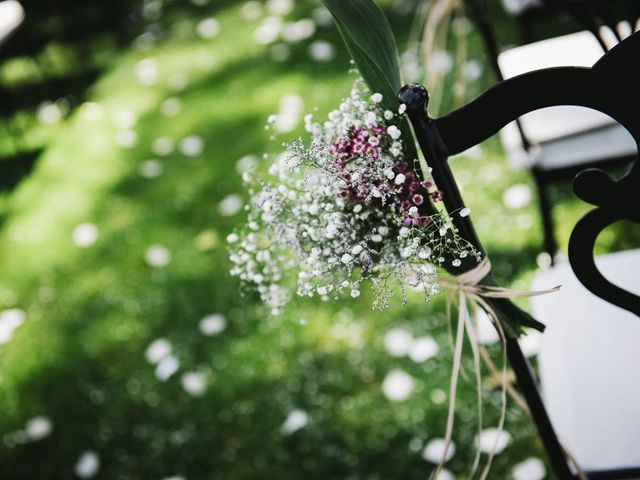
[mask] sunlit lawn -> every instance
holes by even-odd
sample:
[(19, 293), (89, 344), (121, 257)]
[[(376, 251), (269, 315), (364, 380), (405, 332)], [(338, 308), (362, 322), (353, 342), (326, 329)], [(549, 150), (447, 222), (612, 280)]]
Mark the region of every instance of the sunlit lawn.
[[(62, 124), (29, 178), (3, 200), (4, 221), (0, 235), (0, 307), (24, 309), (26, 321), (0, 349), (0, 477), (9, 479), (72, 478), (81, 453), (94, 450), (101, 460), (99, 479), (154, 479), (182, 475), (187, 479), (426, 478), (433, 465), (421, 457), (425, 443), (444, 434), (450, 355), (443, 297), (427, 304), (417, 297), (382, 313), (370, 310), (370, 297), (330, 304), (302, 300), (275, 318), (230, 276), (224, 237), (244, 219), (232, 195), (242, 195), (240, 158), (253, 154), (263, 166), (262, 152), (280, 153), (282, 141), (303, 134), (301, 127), (272, 141), (263, 126), (269, 114), (277, 113), (280, 99), (290, 92), (302, 96), (305, 113), (317, 106), (323, 115), (346, 93), (353, 79), (345, 53), (326, 63), (308, 58), (309, 39), (291, 47), (291, 58), (279, 63), (252, 36), (259, 22), (241, 19), (238, 5), (215, 12), (222, 32), (210, 41), (195, 36), (193, 20), (177, 19), (171, 36), (147, 52), (125, 52), (92, 90), (91, 99)], [(451, 160), (500, 279), (525, 289), (534, 271), (541, 238), (534, 197), (519, 208), (506, 208), (502, 197), (513, 184), (532, 185), (526, 174), (509, 170), (495, 140), (474, 156)], [(513, 442), (495, 460), (492, 478), (506, 478), (513, 465), (529, 457), (542, 455), (531, 423), (517, 407), (510, 407), (507, 424)], [(465, 379), (461, 388), (455, 437), (458, 451), (446, 468), (466, 479), (473, 458), (476, 421), (473, 384)], [(440, 354), (422, 363), (391, 355), (383, 346), (384, 335), (392, 328), (405, 328), (415, 337), (432, 336), (440, 343)], [(393, 402), (384, 396), (380, 383), (396, 368), (414, 377), (415, 389), (406, 401)], [(145, 351), (156, 339), (167, 339), (175, 359), (157, 368), (146, 359)], [(51, 421), (51, 434), (37, 441), (24, 427), (30, 419), (42, 416)], [(559, 210), (561, 240), (567, 240), (570, 222), (583, 207), (572, 202)], [(498, 392), (487, 385), (487, 426), (496, 423)], [(286, 419), (295, 409), (308, 414), (306, 425), (294, 432)], [(221, 314), (209, 323), (225, 329), (212, 335), (202, 334), (200, 321), (210, 314)], [(163, 115), (161, 105), (168, 97), (180, 100), (182, 109), (173, 116)], [(167, 136), (174, 148), (166, 154), (153, 153), (154, 140)], [(341, 49), (337, 33), (324, 27), (316, 34)], [(92, 245), (93, 226), (76, 229), (82, 223), (97, 225), (98, 238)], [(201, 136), (205, 149), (198, 154), (198, 137), (182, 142), (184, 137)], [(167, 380), (157, 378), (178, 368)]]

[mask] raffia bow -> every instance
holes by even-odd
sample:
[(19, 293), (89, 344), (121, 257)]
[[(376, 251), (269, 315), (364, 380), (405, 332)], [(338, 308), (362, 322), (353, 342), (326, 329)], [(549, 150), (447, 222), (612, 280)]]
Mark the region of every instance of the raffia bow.
[[(516, 291), (500, 287), (479, 284), (491, 271), (491, 263), (486, 256), (476, 267), (449, 280), (444, 280), (439, 283), (450, 292), (447, 303), (447, 314), (451, 324), (451, 309), (455, 301), (456, 293), (458, 298), (458, 317), (453, 350), (454, 354), (450, 385), (448, 414), (446, 423), (445, 444), (441, 461), (431, 479), (436, 480), (447, 458), (453, 431), (457, 385), (460, 374), (463, 345), (466, 330), (472, 352), (475, 372), (478, 416), (478, 443), (471, 476), (475, 474), (480, 462), (480, 453), (479, 442), (482, 425), (481, 358), (490, 370), (499, 375), (501, 387), (501, 403), (498, 430), (503, 431), (506, 414), (507, 391), (526, 409), (526, 405), (507, 379), (506, 334), (496, 311), (486, 299), (495, 298), (512, 299), (512, 298), (536, 296), (559, 291), (560, 285), (547, 290), (531, 291)], [(490, 317), (498, 332), (502, 346), (502, 367), (499, 372), (489, 357), (479, 344), (469, 311), (469, 302), (484, 309)], [(495, 443), (479, 479), (483, 480), (487, 478), (496, 448)]]

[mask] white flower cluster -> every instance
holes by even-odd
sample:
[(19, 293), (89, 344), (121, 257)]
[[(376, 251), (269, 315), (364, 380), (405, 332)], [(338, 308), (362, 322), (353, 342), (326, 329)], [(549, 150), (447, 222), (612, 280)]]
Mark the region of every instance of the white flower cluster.
[(399, 287), (404, 300), (406, 287), (418, 289), (428, 298), (438, 292), (435, 266), (450, 261), (456, 267), (466, 255), (478, 255), (471, 245), (459, 237), (448, 216), (437, 212), (432, 202), (442, 199), (442, 192), (434, 191), (432, 179), (421, 179), (404, 156), (401, 131), (397, 126), (401, 113), (380, 109), (381, 94), (369, 95), (362, 81), (357, 80), (350, 94), (323, 124), (315, 123), (309, 114), (305, 119), (306, 128), (314, 138), (307, 148), (300, 140), (288, 145), (289, 154), (277, 158), (268, 171), (273, 180), (257, 179), (248, 173), (243, 177), (251, 195), (247, 225), (242, 234), (229, 234), (233, 275), (256, 285), (263, 300), (276, 314), (289, 299), (289, 282), (295, 282), (298, 296), (309, 297), (318, 296), (324, 300), (345, 295), (359, 297), (363, 280), (371, 280), (375, 294), (374, 309), (385, 308), (395, 286)]

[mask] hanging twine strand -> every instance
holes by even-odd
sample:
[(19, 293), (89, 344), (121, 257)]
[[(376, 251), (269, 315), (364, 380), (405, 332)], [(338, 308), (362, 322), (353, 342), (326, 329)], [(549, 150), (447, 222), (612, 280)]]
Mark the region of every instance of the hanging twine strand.
[[(453, 432), (457, 387), (461, 369), (462, 354), (465, 336), (465, 330), (471, 347), (475, 373), (476, 392), (478, 400), (478, 441), (476, 447), (476, 453), (471, 473), (471, 479), (479, 467), (480, 459), (480, 436), (483, 422), (481, 365), (483, 361), (492, 373), (499, 377), (501, 386), (500, 415), (497, 427), (499, 432), (503, 432), (506, 416), (507, 394), (511, 395), (518, 404), (528, 411), (526, 404), (520, 395), (511, 385), (507, 375), (506, 340), (506, 333), (498, 318), (497, 313), (487, 300), (493, 298), (509, 299), (542, 295), (558, 291), (560, 286), (538, 291), (516, 291), (501, 287), (481, 285), (480, 283), (491, 271), (491, 263), (486, 256), (476, 267), (449, 280), (440, 281), (441, 285), (451, 291), (447, 304), (447, 314), (451, 330), (451, 311), (456, 293), (458, 297), (458, 315), (455, 338), (453, 345), (453, 363), (450, 384), (448, 413), (445, 434), (445, 442), (442, 459), (432, 475), (432, 480), (437, 480), (445, 462), (451, 444)], [(484, 349), (479, 344), (469, 310), (469, 302), (486, 310), (498, 332), (502, 346), (502, 367), (499, 371)], [(497, 435), (492, 448), (479, 480), (486, 480), (496, 451), (498, 436)], [(566, 455), (577, 471), (579, 478), (583, 478), (583, 473), (575, 460), (565, 449)]]

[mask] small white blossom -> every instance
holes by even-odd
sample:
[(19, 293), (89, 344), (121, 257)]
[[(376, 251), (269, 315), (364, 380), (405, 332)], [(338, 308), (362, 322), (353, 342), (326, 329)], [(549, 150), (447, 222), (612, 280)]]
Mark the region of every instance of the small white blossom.
[(371, 99), (374, 103), (378, 104), (378, 103), (382, 102), (383, 98), (382, 94), (378, 93), (374, 93), (371, 97)]
[(401, 135), (401, 132), (396, 125), (392, 125), (387, 128), (387, 132), (391, 138), (395, 140), (399, 139)]
[(281, 432), (286, 435), (289, 435), (300, 429), (305, 427), (309, 421), (309, 417), (307, 413), (302, 410), (296, 409), (290, 412), (287, 417), (281, 428)]
[(401, 185), (406, 181), (406, 177), (404, 174), (400, 173), (395, 177), (394, 183), (397, 185)]
[(461, 209), (459, 213), (460, 216), (462, 217), (466, 217), (470, 215), (471, 211), (471, 209), (467, 207)]
[(344, 253), (341, 258), (341, 262), (345, 264), (349, 264), (352, 262), (353, 258), (350, 254)]
[(406, 111), (406, 104), (402, 103), (399, 105), (398, 112), (401, 115), (405, 113)]

